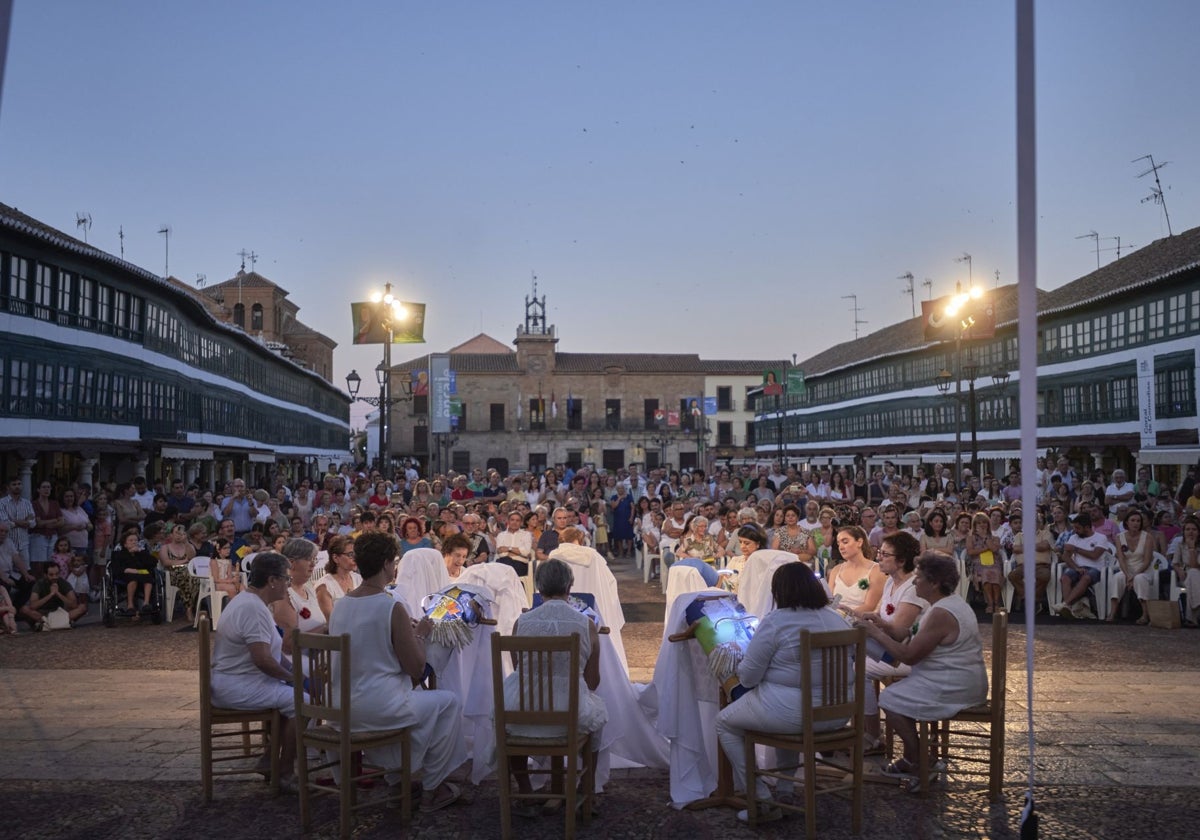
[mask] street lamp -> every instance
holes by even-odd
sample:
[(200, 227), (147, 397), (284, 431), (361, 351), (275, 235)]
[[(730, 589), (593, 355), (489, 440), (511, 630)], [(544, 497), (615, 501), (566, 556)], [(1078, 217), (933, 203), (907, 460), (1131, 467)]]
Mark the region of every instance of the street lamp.
[(354, 369), (346, 378), (347, 390), (353, 400), (361, 401), (380, 408), (380, 423), (379, 436), (381, 472), (387, 473), (391, 462), (391, 406), (410, 400), (412, 395), (411, 381), (402, 381), (402, 395), (393, 398), (391, 391), (391, 349), (395, 326), (406, 319), (408, 314), (399, 299), (392, 294), (392, 285), (386, 282), (383, 291), (374, 291), (370, 297), (371, 302), (379, 307), (382, 326), (386, 332), (382, 363), (376, 367), (376, 376), (380, 389), (379, 397), (358, 397), (362, 379)]
[(660, 452), (659, 467), (662, 468), (666, 466), (666, 452), (668, 444), (671, 442), (671, 438), (665, 434), (661, 434), (651, 438), (650, 442), (659, 448)]
[(936, 377), (936, 385), (940, 393), (948, 396), (951, 383), (954, 383), (955, 417), (955, 469), (956, 481), (961, 489), (962, 483), (962, 409), (963, 403), (962, 382), (965, 377), (968, 381), (970, 425), (972, 445), (971, 469), (975, 469), (976, 451), (976, 407), (974, 383), (979, 369), (971, 360), (964, 366), (962, 355), (962, 340), (977, 324), (976, 314), (982, 316), (980, 304), (985, 292), (980, 287), (972, 287), (964, 293), (958, 283), (955, 295), (951, 296), (937, 319), (939, 323), (947, 323), (953, 329), (955, 345), (955, 373), (943, 369)]

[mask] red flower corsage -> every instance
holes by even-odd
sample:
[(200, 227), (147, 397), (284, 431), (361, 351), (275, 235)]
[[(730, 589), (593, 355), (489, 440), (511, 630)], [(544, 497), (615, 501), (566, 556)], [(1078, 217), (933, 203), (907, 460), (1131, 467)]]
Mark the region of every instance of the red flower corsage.
[(307, 607), (303, 607), (298, 613), (299, 617), (308, 620), (311, 616), (311, 611)]
[(894, 604), (887, 604), (886, 607), (886, 614), (890, 616), (895, 612), (895, 608)]

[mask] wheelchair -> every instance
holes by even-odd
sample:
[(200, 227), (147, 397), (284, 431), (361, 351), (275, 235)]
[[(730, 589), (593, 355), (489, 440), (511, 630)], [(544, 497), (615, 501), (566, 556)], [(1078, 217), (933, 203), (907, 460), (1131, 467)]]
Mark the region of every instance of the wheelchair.
[[(164, 614), (164, 583), (161, 572), (155, 571), (144, 576), (140, 575), (134, 598), (135, 610), (133, 614), (126, 615), (124, 608), (126, 601), (126, 587), (132, 575), (114, 575), (111, 567), (106, 566), (101, 591), (101, 615), (104, 626), (110, 628), (115, 626), (118, 618), (124, 618), (134, 623), (135, 617), (139, 623), (146, 619), (156, 625), (162, 624)], [(147, 602), (143, 597), (143, 588), (140, 584), (150, 582), (152, 586), (150, 598)]]

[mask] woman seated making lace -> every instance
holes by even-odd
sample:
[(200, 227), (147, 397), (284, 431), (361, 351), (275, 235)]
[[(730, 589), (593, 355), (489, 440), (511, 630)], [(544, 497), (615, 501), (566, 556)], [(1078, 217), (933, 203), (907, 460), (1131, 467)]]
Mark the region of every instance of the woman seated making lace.
[[(599, 638), (596, 624), (568, 602), (574, 578), (569, 564), (557, 559), (550, 559), (537, 565), (535, 575), (536, 587), (544, 600), (540, 606), (523, 614), (514, 625), (513, 636), (551, 636), (576, 635), (580, 638), (580, 659), (581, 663), (578, 724), (580, 733), (595, 733), (592, 743), (593, 752), (590, 758), (594, 765), (600, 731), (609, 718), (604, 702), (595, 692), (600, 683)], [(514, 755), (510, 760), (509, 770), (516, 778), (519, 793), (530, 794), (533, 788), (527, 770), (528, 757)], [(506, 707), (518, 706), (521, 676), (517, 670), (504, 681)], [(513, 734), (535, 737), (545, 736), (544, 727), (513, 728)], [(567, 703), (567, 686), (555, 687), (555, 702)], [(519, 806), (513, 810), (521, 816), (534, 816), (539, 812), (531, 806)], [(561, 776), (554, 778), (554, 792), (561, 792)], [(564, 678), (577, 678), (567, 674)]]

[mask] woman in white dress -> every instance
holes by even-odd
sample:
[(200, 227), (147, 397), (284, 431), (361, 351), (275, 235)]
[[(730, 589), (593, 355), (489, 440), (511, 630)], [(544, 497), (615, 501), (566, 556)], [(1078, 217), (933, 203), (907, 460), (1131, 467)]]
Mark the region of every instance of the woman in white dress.
[[(423, 783), (421, 811), (435, 811), (459, 801), (461, 789), (446, 779), (467, 758), (461, 734), (462, 707), (453, 692), (416, 689), (426, 664), (425, 646), (434, 623), (426, 616), (414, 625), (406, 608), (384, 590), (396, 574), (399, 547), (393, 535), (367, 531), (354, 542), (356, 560), (363, 577), (362, 584), (345, 595), (331, 617), (329, 631), (333, 635), (350, 634), (354, 730), (365, 731), (411, 727), (412, 770), (420, 772)], [(394, 745), (366, 751), (368, 763), (398, 771), (385, 776), (392, 785), (400, 783), (401, 746)], [(339, 662), (334, 663), (333, 681), (340, 680)]]
[[(581, 672), (577, 677), (567, 674), (565, 655), (562, 663), (555, 661), (553, 670), (564, 682), (553, 689), (556, 706), (560, 700), (565, 705), (568, 699), (568, 679), (580, 680), (578, 725), (580, 733), (593, 733), (591, 761), (595, 764), (601, 729), (608, 720), (608, 712), (603, 700), (595, 693), (600, 683), (600, 658), (598, 629), (592, 620), (574, 608), (568, 601), (574, 576), (569, 564), (555, 557), (536, 565), (535, 584), (544, 601), (540, 606), (523, 614), (514, 625), (513, 636), (554, 636), (577, 635), (580, 641)], [(516, 778), (519, 794), (532, 794), (532, 786), (528, 772), (528, 758), (524, 756), (511, 756), (508, 770)], [(504, 689), (506, 707), (518, 706), (522, 674), (515, 669), (505, 680)], [(511, 727), (510, 734), (532, 737), (545, 737), (556, 733), (544, 727)], [(513, 810), (523, 816), (534, 816), (536, 812), (528, 806), (518, 806)], [(562, 777), (553, 779), (552, 792), (561, 793)], [(536, 678), (525, 674), (525, 682)]]
[(829, 586), (834, 597), (840, 597), (839, 609), (856, 614), (873, 612), (880, 601), (886, 576), (870, 556), (871, 549), (865, 532), (860, 526), (849, 526), (838, 529), (836, 540), (842, 560), (830, 573)]
[(1148, 601), (1152, 587), (1157, 595), (1157, 572), (1142, 576), (1151, 567), (1155, 545), (1155, 539), (1148, 530), (1145, 514), (1139, 508), (1131, 508), (1125, 515), (1123, 521), (1124, 530), (1115, 537), (1116, 553), (1119, 570), (1113, 573), (1109, 587), (1112, 596), (1107, 621), (1115, 621), (1119, 600), (1126, 589), (1133, 588), (1141, 602), (1142, 614), (1137, 623), (1148, 624)]
[[(303, 633), (327, 633), (327, 617), (320, 607), (314, 586), (310, 580), (317, 550), (315, 543), (302, 539), (290, 539), (284, 545), (281, 553), (291, 562), (290, 583), (287, 589), (287, 597), (274, 603), (271, 608), (275, 623), (283, 632), (283, 653), (291, 657), (291, 631), (298, 628)], [(259, 554), (253, 562), (258, 563)]]
[[(915, 561), (920, 551), (920, 542), (914, 537), (902, 531), (884, 537), (876, 555), (880, 571), (887, 576), (877, 612), (865, 614), (864, 618), (887, 632), (899, 642), (907, 639), (919, 616), (929, 605), (914, 592)], [(872, 656), (869, 651), (866, 665), (867, 689), (864, 699), (865, 716), (865, 754), (883, 754), (883, 746), (880, 736), (880, 716), (875, 680), (906, 676), (912, 671), (908, 666), (898, 662), (885, 662)]]
[(355, 555), (354, 542), (348, 536), (338, 535), (330, 540), (329, 549), (329, 558), (326, 568), (326, 573), (317, 583), (315, 588), (320, 609), (325, 616), (332, 616), (334, 605), (350, 591), (361, 585), (363, 577), (358, 573)]
[(982, 654), (982, 642), (974, 612), (955, 591), (959, 578), (955, 559), (940, 552), (927, 552), (918, 557), (914, 586), (916, 594), (931, 605), (924, 613), (917, 633), (904, 643), (897, 641), (888, 631), (869, 619), (865, 623), (869, 638), (878, 642), (893, 659), (912, 667), (911, 675), (888, 687), (878, 702), (904, 744), (904, 756), (889, 765), (884, 772), (890, 775), (911, 776), (917, 768), (919, 743), (916, 722), (941, 720), (987, 700), (988, 682)]
[[(271, 552), (260, 553), (249, 575), (248, 588), (237, 594), (222, 610), (221, 620), (214, 634), (211, 670), (212, 702), (216, 707), (247, 710), (277, 708), (284, 717), (284, 725), (273, 747), (279, 751), (281, 764), (281, 788), (292, 791), (296, 789), (294, 771), (295, 748), (293, 671), (290, 663), (282, 654), (282, 640), (277, 631), (269, 607), (285, 598), (289, 582), (287, 557)], [(269, 772), (269, 759), (264, 759), (257, 770), (265, 774)]]

